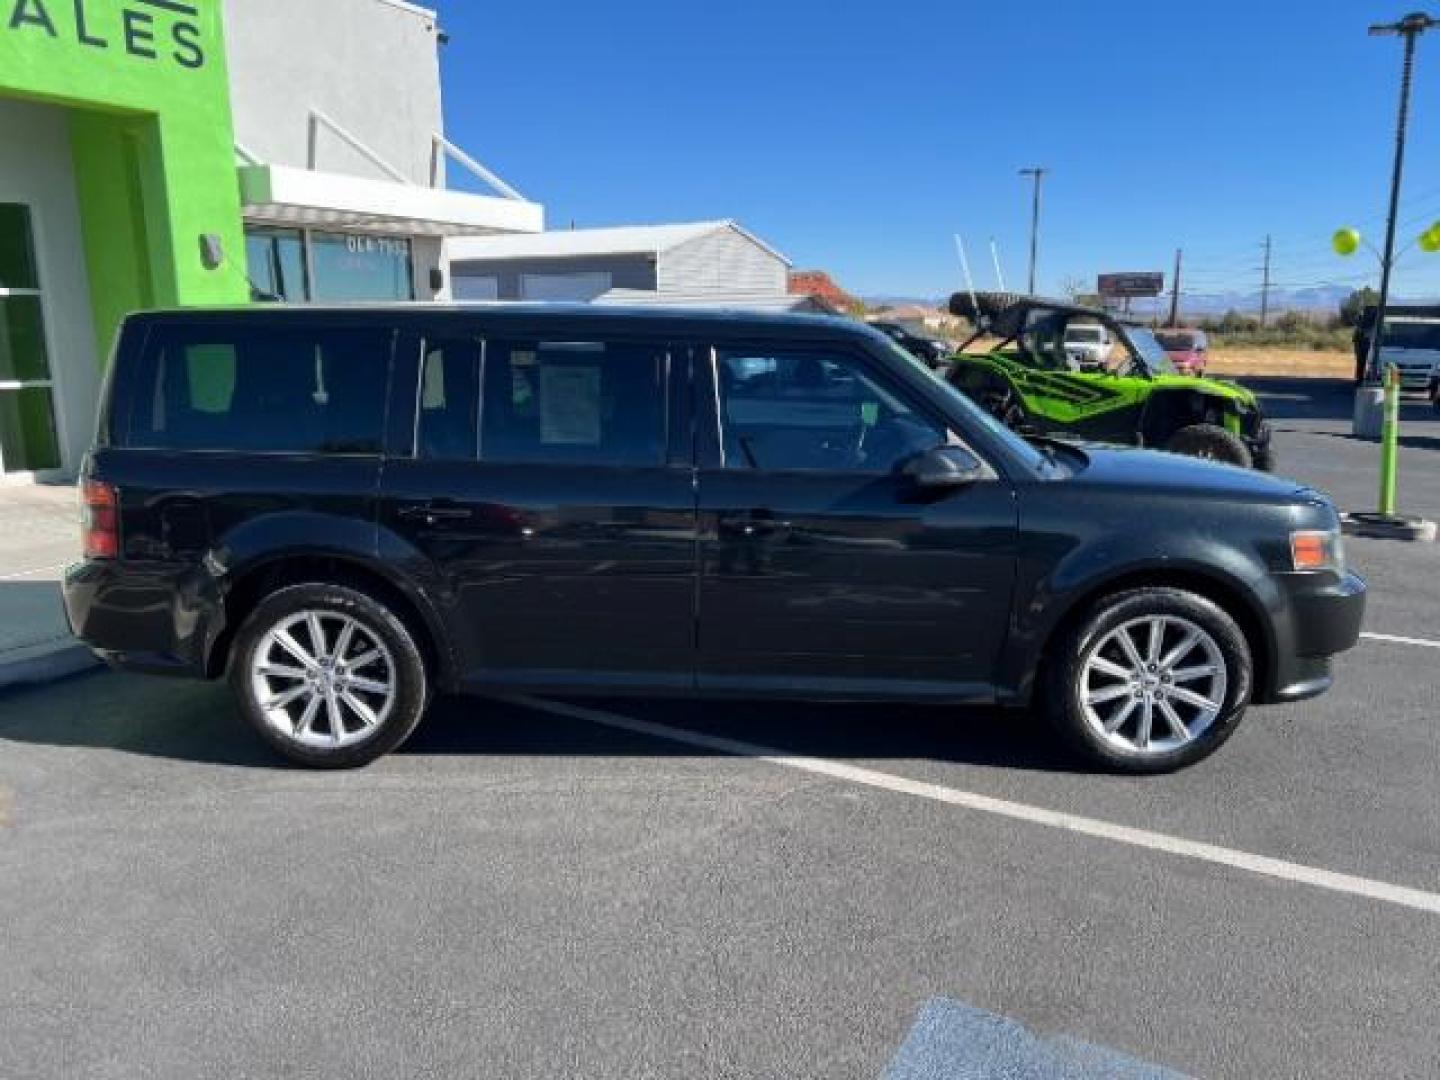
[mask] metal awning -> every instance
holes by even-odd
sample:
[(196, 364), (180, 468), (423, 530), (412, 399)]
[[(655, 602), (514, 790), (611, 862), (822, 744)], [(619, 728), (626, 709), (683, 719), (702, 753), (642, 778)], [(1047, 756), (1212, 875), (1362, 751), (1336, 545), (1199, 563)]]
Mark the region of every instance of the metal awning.
[(517, 198), (492, 196), (269, 164), (248, 164), (238, 167), (244, 214), (249, 221), (298, 226), (396, 233), (414, 236), (445, 236), (541, 232), (544, 227), (544, 205)]

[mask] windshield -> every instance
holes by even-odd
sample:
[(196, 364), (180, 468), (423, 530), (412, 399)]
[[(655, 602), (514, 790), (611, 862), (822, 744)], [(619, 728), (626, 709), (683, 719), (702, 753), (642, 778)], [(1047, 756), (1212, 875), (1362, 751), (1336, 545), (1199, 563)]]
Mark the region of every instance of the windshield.
[(1175, 374), (1175, 368), (1169, 356), (1151, 331), (1142, 327), (1126, 326), (1125, 335), (1147, 369), (1153, 374)]
[(963, 393), (947, 382), (941, 374), (920, 361), (907, 351), (890, 341), (885, 341), (884, 345), (890, 350), (890, 355), (919, 371), (941, 388), (948, 398), (952, 408), (961, 413), (968, 421), (985, 428), (1008, 447), (1030, 467), (1036, 470), (1044, 470), (1049, 462), (1047, 456), (972, 401)]
[(1204, 334), (1198, 331), (1182, 330), (1171, 330), (1169, 331), (1157, 331), (1154, 335), (1156, 339), (1166, 350), (1177, 351), (1201, 350), (1206, 347)]
[(1440, 323), (1400, 322), (1387, 320), (1382, 345), (1386, 347), (1405, 349), (1440, 349)]

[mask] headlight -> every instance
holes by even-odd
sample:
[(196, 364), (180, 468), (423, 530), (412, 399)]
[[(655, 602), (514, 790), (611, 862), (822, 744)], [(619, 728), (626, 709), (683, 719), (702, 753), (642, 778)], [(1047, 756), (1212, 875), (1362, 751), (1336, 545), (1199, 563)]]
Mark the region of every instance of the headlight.
[(1292, 532), (1291, 538), (1292, 567), (1297, 571), (1331, 570), (1338, 573), (1344, 570), (1344, 557), (1342, 539), (1338, 530), (1308, 530)]

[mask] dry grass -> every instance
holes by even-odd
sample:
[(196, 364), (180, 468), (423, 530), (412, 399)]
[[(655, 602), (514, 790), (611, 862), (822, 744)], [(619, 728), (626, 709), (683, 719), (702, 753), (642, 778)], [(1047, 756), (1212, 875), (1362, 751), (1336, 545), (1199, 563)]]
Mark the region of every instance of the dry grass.
[(1207, 374), (1219, 376), (1277, 376), (1351, 378), (1354, 372), (1354, 358), (1351, 352), (1329, 351), (1275, 347), (1214, 348), (1208, 357)]
[[(1350, 351), (1319, 351), (1303, 348), (1267, 346), (1252, 346), (1239, 348), (1216, 347), (1210, 351), (1206, 373), (1220, 377), (1277, 376), (1332, 378), (1352, 378), (1354, 371), (1354, 356)], [(983, 339), (968, 348), (967, 353), (982, 353), (999, 343), (993, 339)]]

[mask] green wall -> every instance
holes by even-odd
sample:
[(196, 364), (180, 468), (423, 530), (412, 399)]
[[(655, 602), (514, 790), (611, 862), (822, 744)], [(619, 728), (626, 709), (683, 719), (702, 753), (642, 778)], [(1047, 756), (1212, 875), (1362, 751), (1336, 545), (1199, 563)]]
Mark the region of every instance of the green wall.
[[(100, 356), (105, 358), (119, 318), (138, 307), (244, 302), (248, 299), (241, 211), (219, 0), (172, 0), (165, 8), (123, 0), (0, 0), (0, 96), (16, 96), (69, 107), (77, 186)], [(202, 266), (200, 243), (202, 234), (219, 235), (226, 255), (225, 264), (211, 271)]]

